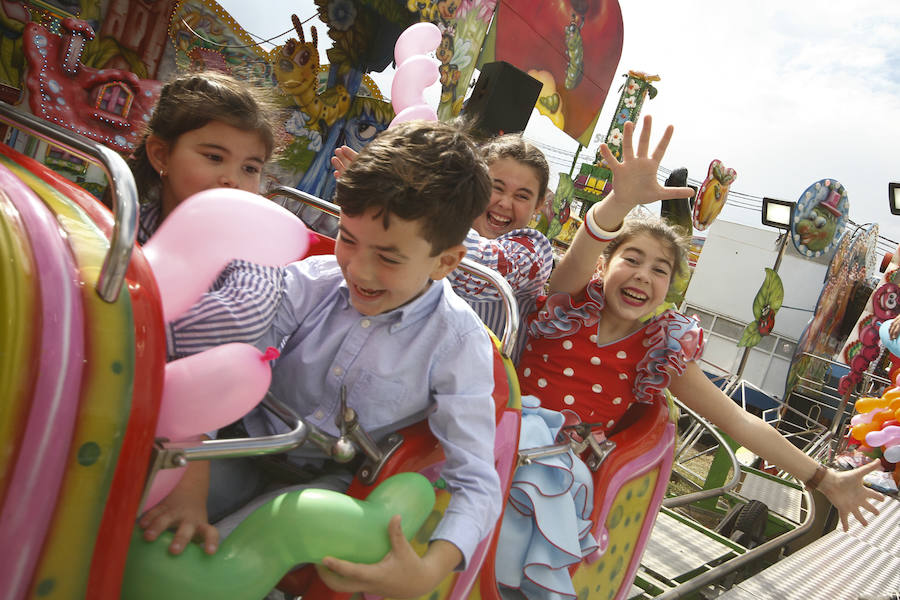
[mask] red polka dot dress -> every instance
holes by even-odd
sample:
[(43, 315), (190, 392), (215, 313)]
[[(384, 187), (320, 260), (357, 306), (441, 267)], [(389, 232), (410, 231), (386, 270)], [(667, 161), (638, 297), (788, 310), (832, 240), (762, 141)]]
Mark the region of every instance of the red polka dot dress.
[(688, 361), (697, 360), (702, 353), (703, 333), (697, 321), (673, 311), (667, 311), (652, 319), (639, 330), (617, 341), (598, 347), (596, 332), (603, 305), (602, 287), (599, 280), (594, 280), (576, 302), (567, 294), (556, 294), (545, 299), (528, 321), (529, 338), (518, 367), (518, 375), (522, 393), (538, 397), (543, 408), (554, 410), (571, 409), (585, 422), (593, 423), (605, 431), (611, 430), (633, 402), (651, 402), (661, 400), (670, 379), (670, 372), (682, 373)]

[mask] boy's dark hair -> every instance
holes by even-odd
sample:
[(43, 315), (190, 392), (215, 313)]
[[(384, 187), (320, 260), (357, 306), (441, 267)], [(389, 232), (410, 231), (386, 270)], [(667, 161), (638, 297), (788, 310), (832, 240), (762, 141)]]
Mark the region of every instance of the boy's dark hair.
[(549, 181), (549, 165), (543, 153), (534, 145), (523, 138), (520, 133), (502, 135), (489, 140), (482, 145), (481, 154), (489, 166), (498, 159), (509, 158), (531, 168), (538, 180), (537, 200), (536, 205), (540, 206), (544, 199)]
[(385, 228), (389, 226), (391, 216), (410, 221), (421, 221), (421, 236), (432, 245), (432, 256), (463, 241), (474, 219), (486, 209), (491, 191), (491, 184), (487, 167), (470, 138), (457, 127), (439, 122), (414, 121), (400, 124), (381, 133), (361, 151), (359, 155), (342, 174), (337, 183), (335, 201), (348, 216), (358, 216), (370, 209), (376, 209), (376, 216), (382, 217)]
[(213, 121), (219, 121), (239, 129), (259, 133), (266, 149), (266, 159), (270, 158), (275, 150), (279, 134), (278, 110), (266, 95), (264, 89), (249, 82), (240, 81), (226, 74), (214, 71), (207, 71), (180, 76), (164, 85), (140, 143), (128, 160), (143, 202), (159, 192), (160, 178), (147, 157), (145, 144), (147, 136), (154, 135), (171, 145), (183, 134), (202, 127)]

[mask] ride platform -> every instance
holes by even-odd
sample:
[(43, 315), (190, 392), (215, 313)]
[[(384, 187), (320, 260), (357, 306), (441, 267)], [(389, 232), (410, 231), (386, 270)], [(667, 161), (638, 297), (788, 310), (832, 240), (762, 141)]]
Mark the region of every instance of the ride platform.
[(836, 600), (856, 600), (860, 594), (886, 595), (900, 591), (900, 500), (889, 497), (877, 506), (882, 513), (871, 519), (868, 526), (864, 527), (852, 518), (849, 531), (845, 533), (840, 527), (757, 574), (737, 584), (731, 590), (718, 597), (724, 600), (768, 600), (775, 598), (786, 600), (807, 600), (813, 598)]

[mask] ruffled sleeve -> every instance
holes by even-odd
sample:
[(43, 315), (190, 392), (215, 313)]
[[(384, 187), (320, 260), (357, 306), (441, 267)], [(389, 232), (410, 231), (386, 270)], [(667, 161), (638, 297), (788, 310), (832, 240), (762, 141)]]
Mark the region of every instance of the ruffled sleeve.
[(705, 343), (704, 334), (698, 319), (694, 317), (688, 317), (674, 311), (667, 311), (654, 319), (647, 327), (644, 343), (647, 347), (648, 351), (638, 365), (634, 389), (636, 402), (650, 403), (660, 396), (670, 383), (672, 373), (679, 375), (683, 374), (687, 363), (698, 360), (702, 355)]
[(531, 337), (540, 338), (557, 339), (573, 335), (583, 328), (595, 326), (599, 320), (604, 304), (602, 281), (598, 278), (594, 278), (588, 285), (582, 294), (576, 298), (562, 292), (539, 298), (536, 312), (531, 315), (527, 325), (528, 333)]

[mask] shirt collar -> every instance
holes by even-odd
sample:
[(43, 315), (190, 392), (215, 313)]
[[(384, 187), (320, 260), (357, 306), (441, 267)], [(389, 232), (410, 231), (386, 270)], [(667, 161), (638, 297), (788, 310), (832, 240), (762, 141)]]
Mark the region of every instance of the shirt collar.
[[(431, 281), (427, 289), (419, 296), (410, 302), (393, 310), (370, 317), (372, 321), (382, 323), (390, 323), (390, 333), (395, 333), (422, 319), (433, 312), (443, 295), (444, 280)], [(346, 281), (342, 279), (339, 288), (339, 293), (348, 307), (352, 309), (349, 299), (349, 291)]]

